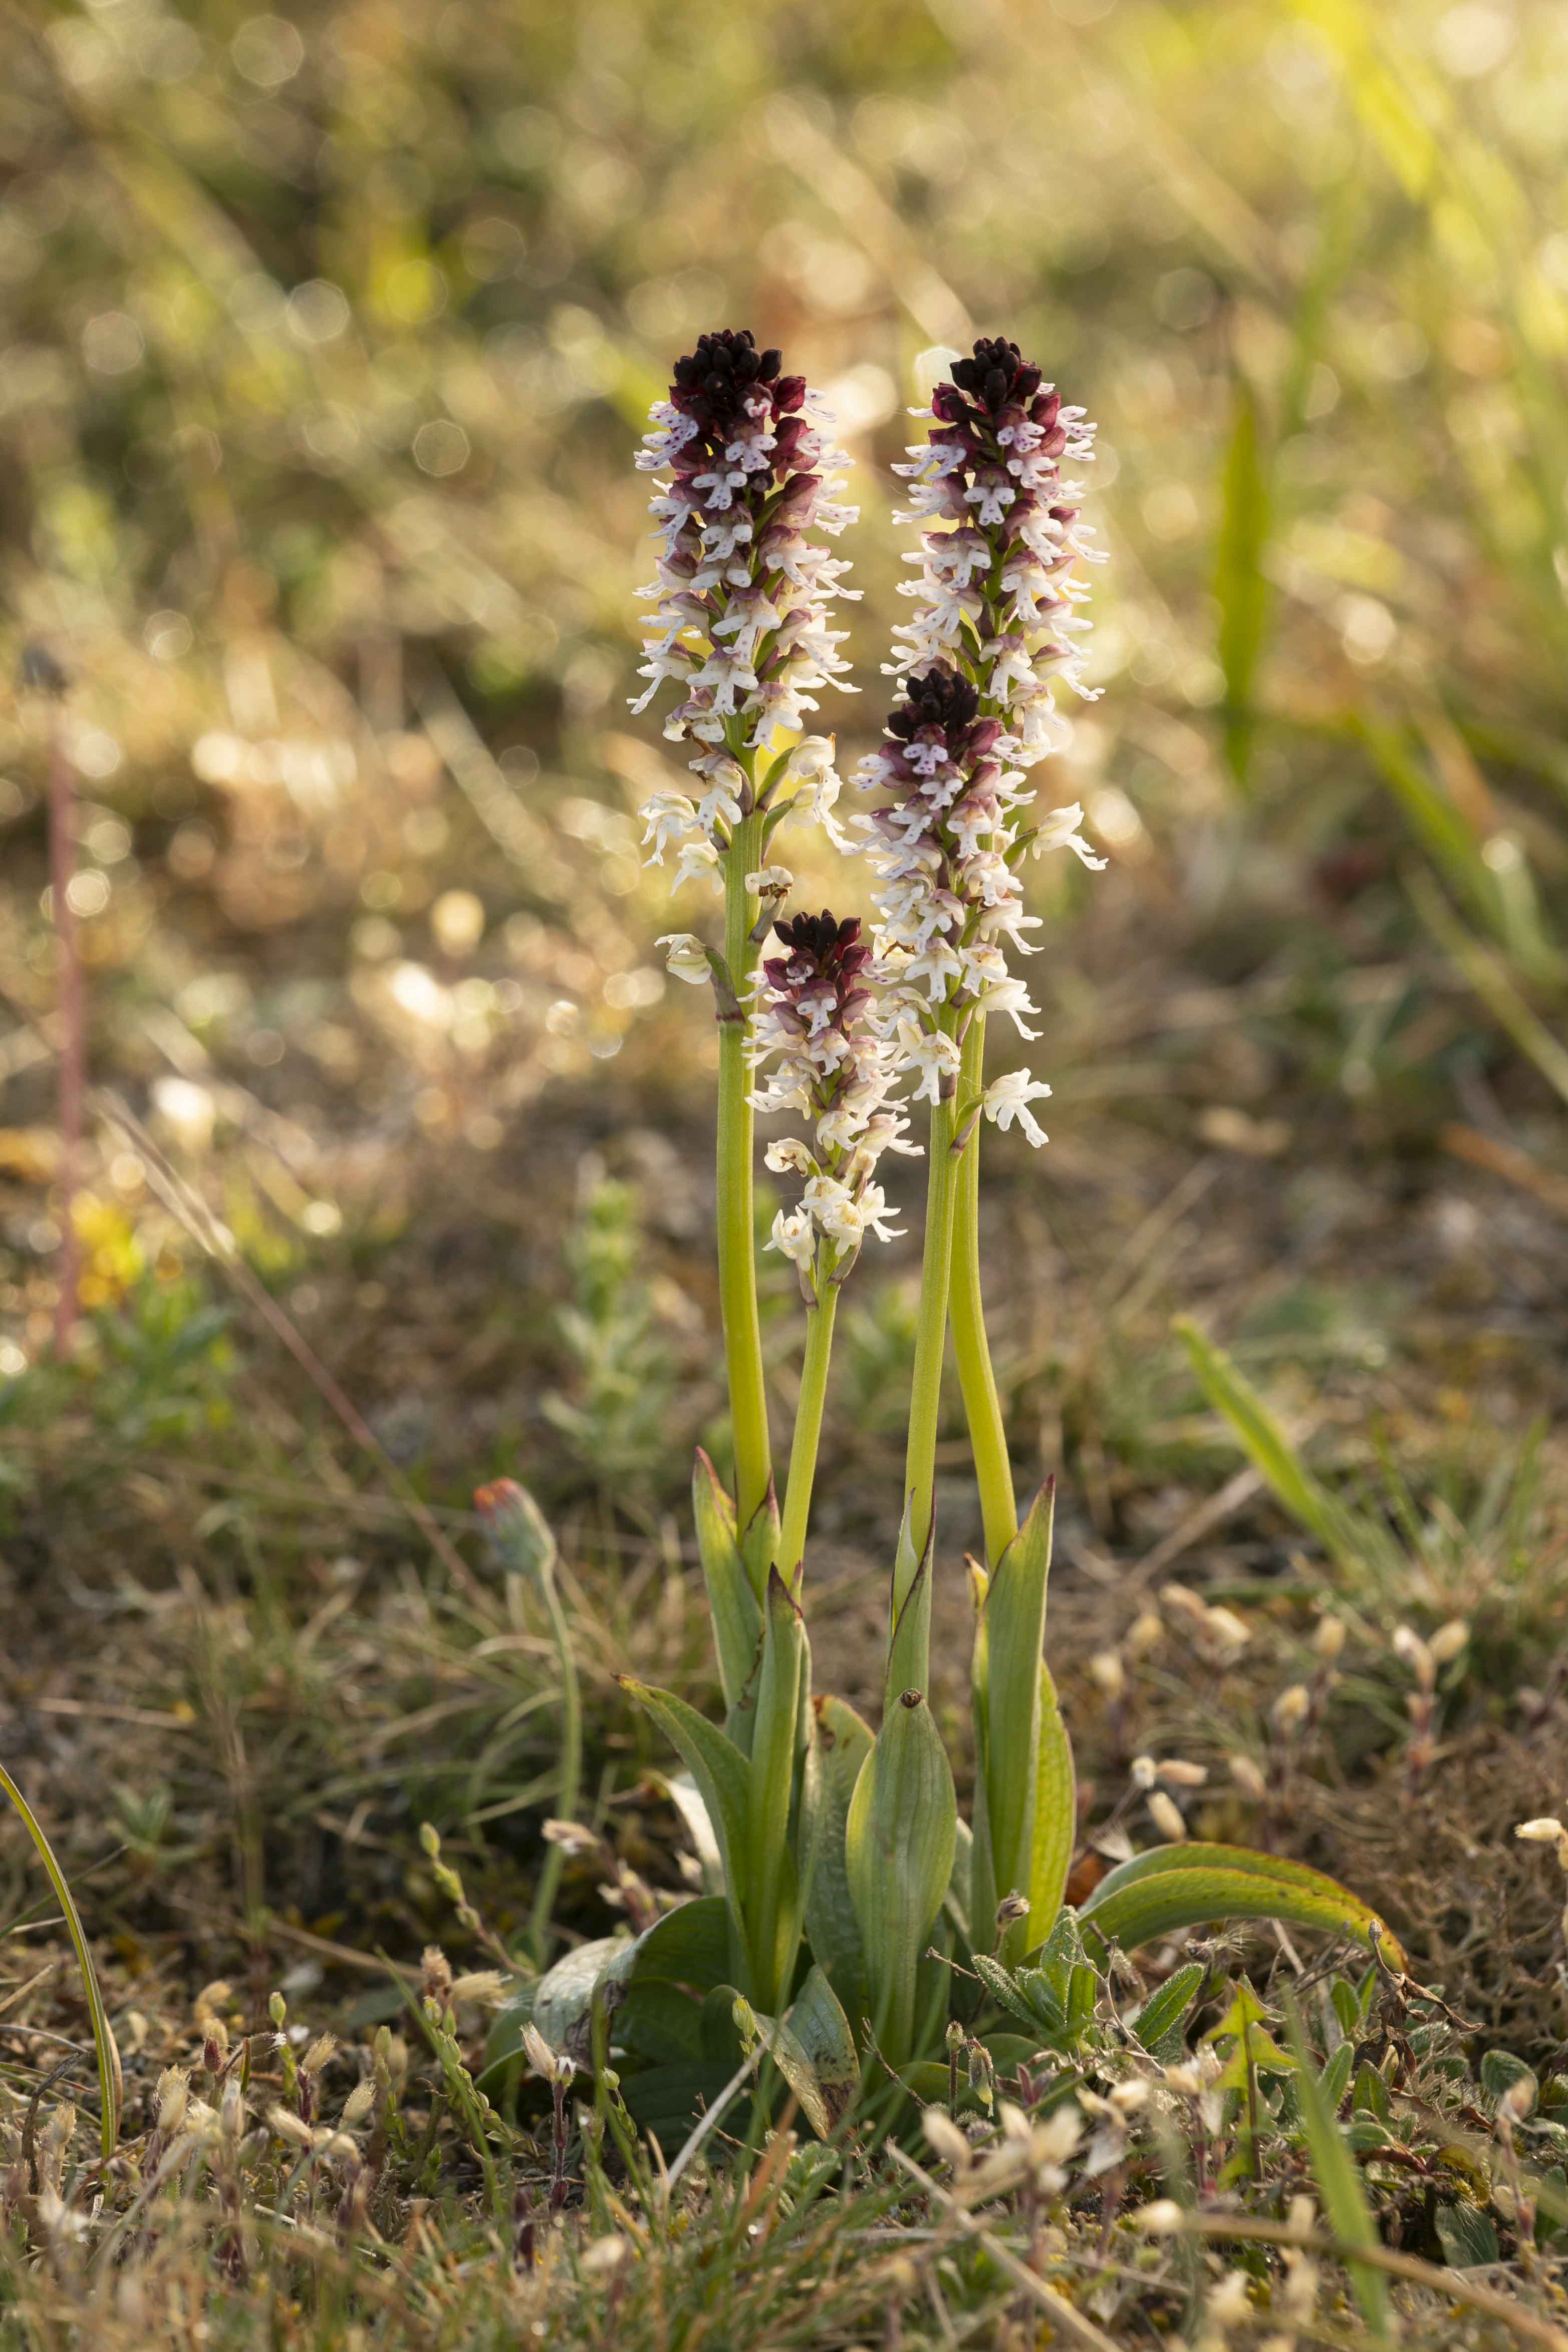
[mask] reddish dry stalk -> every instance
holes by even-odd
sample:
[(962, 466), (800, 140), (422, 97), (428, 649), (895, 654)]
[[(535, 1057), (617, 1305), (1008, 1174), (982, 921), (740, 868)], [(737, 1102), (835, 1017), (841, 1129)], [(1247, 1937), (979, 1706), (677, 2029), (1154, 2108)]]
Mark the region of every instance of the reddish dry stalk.
[(57, 941), (60, 1235), (54, 1344), (57, 1354), (65, 1354), (77, 1318), (79, 1279), (79, 1243), (74, 1217), (82, 1146), (86, 1050), (86, 988), (75, 914), (68, 896), (76, 867), (75, 782), (63, 709), (56, 708), (50, 731), (48, 788), (51, 909)]

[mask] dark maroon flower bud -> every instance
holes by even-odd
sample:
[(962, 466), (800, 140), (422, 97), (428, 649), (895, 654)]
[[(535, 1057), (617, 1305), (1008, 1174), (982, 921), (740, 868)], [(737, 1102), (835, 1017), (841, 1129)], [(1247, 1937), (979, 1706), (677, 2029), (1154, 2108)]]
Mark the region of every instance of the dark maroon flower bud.
[(776, 412), (782, 414), (799, 410), (805, 395), (806, 381), (803, 374), (792, 374), (779, 380), (773, 390), (773, 403)]
[(895, 709), (887, 720), (887, 733), (908, 742), (923, 728), (934, 726), (942, 729), (951, 737), (961, 734), (972, 725), (978, 714), (979, 697), (976, 688), (961, 673), (940, 665), (908, 681), (905, 701)]

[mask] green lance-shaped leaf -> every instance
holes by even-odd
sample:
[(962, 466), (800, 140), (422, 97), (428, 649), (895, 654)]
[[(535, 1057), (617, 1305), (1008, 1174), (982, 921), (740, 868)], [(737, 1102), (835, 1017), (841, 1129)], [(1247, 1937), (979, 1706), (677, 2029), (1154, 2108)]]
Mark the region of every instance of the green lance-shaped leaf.
[(1370, 1947), (1374, 1939), (1394, 1967), (1405, 1968), (1404, 1948), (1375, 1912), (1332, 1879), (1303, 1864), (1226, 1845), (1192, 1843), (1164, 1846), (1139, 1855), (1108, 1874), (1079, 1910), (1079, 1922), (1130, 1949), (1180, 1928), (1228, 1919), (1278, 1919), (1288, 1925), (1352, 1933)]
[[(1053, 1479), (1040, 1490), (1018, 1532), (990, 1575), (982, 1620), (985, 1653), (983, 1689), (976, 1693), (976, 1736), (984, 1775), (992, 1870), (998, 1897), (1013, 1891), (1030, 1895), (1041, 1738), (1041, 1665), (1051, 1549), (1054, 1491)], [(1010, 1937), (1019, 1957), (1037, 1937), (1020, 1920)], [(986, 1921), (978, 1916), (973, 1923), (977, 1941), (986, 1934)]]
[(1059, 1913), (1070, 1869), (1077, 1828), (1076, 1773), (1072, 1748), (1052, 1677), (1043, 1659), (1039, 1665), (1039, 1734), (1033, 1832), (1026, 1891), (1036, 1934)]
[(974, 1949), (990, 1951), (999, 1893), (993, 1853), (987, 1777), (990, 1623), (985, 1611), (990, 1581), (986, 1570), (970, 1556), (966, 1562), (975, 1622), (971, 1672), (972, 1718), (974, 1757), (974, 1780), (968, 1917), (970, 1941)]
[(749, 1565), (742, 1550), (734, 1507), (705, 1451), (697, 1450), (692, 1489), (698, 1546), (707, 1592), (730, 1733), (744, 1749), (749, 1744), (752, 1714), (747, 1697), (756, 1667), (762, 1631), (762, 1613)]
[(860, 1771), (875, 1743), (875, 1735), (858, 1713), (845, 1701), (830, 1696), (815, 1700), (815, 1729), (806, 1758), (804, 1788), (805, 1918), (810, 1949), (849, 2015), (858, 2021), (868, 2014), (865, 1954), (847, 1870), (846, 1832), (850, 1803)]
[[(1312, 2168), (1333, 2236), (1346, 2247), (1378, 2248), (1381, 2240), (1365, 2199), (1358, 2168), (1310, 2060), (1299, 2011), (1288, 1992), (1286, 2001), (1288, 2036), (1297, 2069), (1296, 2095)], [(1390, 2339), (1386, 2280), (1377, 2270), (1352, 2262), (1349, 2265), (1352, 2286), (1373, 2343), (1386, 2345)]]
[(950, 1764), (923, 1693), (910, 1687), (894, 1702), (858, 1780), (848, 1813), (846, 1844), (847, 1871), (866, 1956), (873, 2026), (884, 2058), (897, 2068), (913, 2054), (917, 1968), (943, 1903), (952, 1872), (956, 1837), (956, 1799)]
[(896, 1550), (890, 1604), (890, 1632), (884, 1692), (884, 1717), (905, 1690), (925, 1691), (928, 1685), (934, 1516), (922, 1555), (915, 1558), (910, 1518), (910, 1505), (907, 1504)]
[(859, 2058), (848, 2021), (822, 1969), (814, 1965), (786, 2015), (782, 2020), (750, 2011), (742, 2024), (754, 2028), (819, 2138), (828, 2139), (859, 2094)]
[(763, 2010), (777, 2011), (787, 1993), (800, 1935), (799, 1874), (791, 1839), (803, 1677), (809, 1672), (803, 1616), (775, 1568), (770, 1571), (749, 1780), (747, 1819), (748, 1885), (744, 1902), (756, 1978), (755, 1999)]
[(737, 1971), (749, 1986), (755, 1979), (747, 1922), (752, 1877), (748, 1822), (750, 1767), (747, 1759), (728, 1737), (677, 1696), (623, 1676), (620, 1685), (649, 1713), (691, 1772), (718, 1838), (724, 1868), (726, 1896), (735, 1943)]

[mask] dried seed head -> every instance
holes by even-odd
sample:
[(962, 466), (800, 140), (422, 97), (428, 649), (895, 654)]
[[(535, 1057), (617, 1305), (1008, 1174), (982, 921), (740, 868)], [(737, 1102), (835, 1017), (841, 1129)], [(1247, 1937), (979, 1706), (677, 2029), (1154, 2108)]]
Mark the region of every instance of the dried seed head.
[(1155, 1790), (1149, 1796), (1147, 1801), (1150, 1817), (1162, 1836), (1168, 1842), (1178, 1843), (1186, 1839), (1186, 1828), (1183, 1816), (1172, 1798), (1162, 1790)]
[(1159, 1760), (1155, 1768), (1158, 1779), (1171, 1787), (1195, 1788), (1205, 1785), (1208, 1778), (1207, 1768), (1180, 1758), (1169, 1758)]
[(588, 2276), (605, 2277), (613, 2274), (633, 2257), (633, 2249), (627, 2240), (620, 2236), (609, 2235), (593, 2241), (584, 2248), (581, 2259), (582, 2269)]
[(1129, 1769), (1131, 1786), (1140, 1790), (1148, 1790), (1153, 1787), (1157, 1774), (1157, 1768), (1153, 1758), (1146, 1755), (1139, 1755), (1132, 1759)]
[(1470, 1639), (1470, 1627), (1466, 1620), (1456, 1618), (1446, 1622), (1432, 1636), (1428, 1644), (1430, 1654), (1439, 1667), (1455, 1660), (1468, 1645)]
[(1197, 2096), (1205, 2087), (1201, 2076), (1192, 2063), (1183, 2063), (1167, 2066), (1163, 2070), (1163, 2079), (1168, 2088), (1184, 2096)]
[(1251, 1641), (1250, 1628), (1234, 1612), (1226, 1607), (1213, 1607), (1205, 1610), (1204, 1624), (1208, 1638), (1226, 1660), (1239, 1654)]
[(194, 2022), (204, 2034), (209, 2034), (224, 2026), (218, 2011), (232, 2000), (232, 1988), (226, 1980), (218, 1979), (207, 1984), (196, 1995), (193, 2007)]
[(317, 2037), (310, 2043), (300, 2063), (300, 2073), (313, 2076), (319, 2074), (331, 2061), (336, 2052), (338, 2045), (335, 2035), (325, 2033)]
[(1138, 2113), (1147, 2105), (1150, 2094), (1150, 2084), (1141, 2079), (1133, 2079), (1116, 2084), (1109, 2095), (1110, 2105), (1114, 2111), (1125, 2116)]
[(1145, 1609), (1135, 1619), (1126, 1636), (1125, 1646), (1129, 1654), (1135, 1659), (1156, 1648), (1163, 1639), (1165, 1631), (1163, 1622), (1156, 1611)]
[(571, 1855), (584, 1855), (596, 1850), (600, 1841), (592, 1830), (577, 1822), (557, 1819), (547, 1819), (543, 1824), (542, 1833), (546, 1842), (558, 1846)]
[(1184, 2208), (1173, 2199), (1155, 2200), (1139, 2211), (1136, 2217), (1137, 2224), (1142, 2231), (1151, 2235), (1172, 2235), (1179, 2233), (1184, 2226)]
[(1262, 1800), (1268, 1793), (1267, 1779), (1258, 1765), (1249, 1757), (1239, 1753), (1227, 1756), (1226, 1766), (1232, 1779), (1242, 1791), (1255, 1800)]
[(1016, 1923), (1028, 1916), (1031, 1907), (1028, 1898), (1016, 1890), (1011, 1890), (998, 1901), (995, 1915), (995, 1927), (999, 1934)]
[(156, 2087), (156, 2117), (159, 2129), (166, 2140), (177, 2132), (184, 2116), (189, 2100), (189, 2081), (186, 2070), (178, 2066), (172, 2066), (161, 2072)]
[(448, 1960), (437, 1946), (425, 1948), (422, 1957), (422, 1995), (425, 2000), (434, 2001), (439, 2010), (444, 2011), (449, 2002), (453, 1980), (453, 1973)]
[(1305, 1685), (1294, 1684), (1279, 1695), (1270, 1710), (1272, 1718), (1279, 1731), (1288, 1738), (1300, 1729), (1311, 1713), (1311, 1695)]
[(1117, 1702), (1125, 1695), (1126, 1676), (1121, 1658), (1117, 1651), (1107, 1649), (1100, 1652), (1091, 1656), (1088, 1666), (1091, 1678), (1108, 1701)]
[(451, 1999), (454, 2003), (468, 2001), (486, 2005), (493, 2005), (504, 1998), (507, 1989), (507, 1979), (498, 1969), (469, 1971), (455, 1979), (451, 1988)]
[(1347, 1629), (1342, 1619), (1326, 1614), (1319, 1622), (1314, 1633), (1312, 1646), (1317, 1655), (1326, 1663), (1333, 1663), (1342, 1653), (1347, 1636)]
[(1534, 2075), (1526, 2074), (1519, 2076), (1506, 2087), (1498, 2100), (1499, 2115), (1511, 2123), (1523, 2122), (1532, 2111), (1536, 2103), (1538, 2086)]
[(370, 2112), (376, 2101), (377, 2088), (374, 2079), (365, 2079), (356, 2085), (348, 2095), (342, 2111), (341, 2123), (346, 2128), (353, 2128), (358, 2126)]
[(309, 2150), (315, 2147), (316, 2136), (299, 2116), (280, 2105), (275, 2105), (268, 2109), (266, 2118), (268, 2126), (276, 2136), (302, 2149)]
[(973, 2161), (973, 2152), (969, 2140), (960, 2126), (944, 2110), (929, 2106), (922, 2114), (922, 2129), (927, 2141), (939, 2159), (948, 2164), (955, 2173), (967, 2171)]
[(1400, 1625), (1394, 1633), (1392, 1645), (1396, 1654), (1411, 1670), (1423, 1692), (1431, 1692), (1436, 1683), (1436, 1662), (1429, 1645), (1408, 1625)]

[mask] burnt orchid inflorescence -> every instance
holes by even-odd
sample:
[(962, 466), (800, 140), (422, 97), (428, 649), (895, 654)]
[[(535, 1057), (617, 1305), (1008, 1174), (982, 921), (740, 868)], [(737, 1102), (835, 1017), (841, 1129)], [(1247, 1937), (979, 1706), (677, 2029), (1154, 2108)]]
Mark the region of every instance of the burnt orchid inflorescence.
[(859, 918), (837, 919), (827, 909), (781, 920), (774, 929), (784, 953), (764, 959), (760, 1013), (752, 1034), (753, 1063), (773, 1062), (764, 1086), (752, 1097), (753, 1108), (768, 1112), (797, 1110), (813, 1122), (812, 1139), (779, 1139), (767, 1146), (766, 1165), (776, 1173), (794, 1173), (806, 1180), (799, 1209), (777, 1213), (768, 1247), (779, 1249), (800, 1268), (809, 1304), (818, 1304), (826, 1284), (843, 1279), (868, 1234), (893, 1239), (884, 1192), (874, 1177), (883, 1151), (920, 1152), (902, 1139), (910, 1122), (889, 1104), (896, 1054), (875, 1016), (873, 992), (864, 982), (872, 950), (861, 941)]
[[(633, 1687), (689, 1770), (682, 1808), (705, 1820), (712, 1891), (605, 1958), (618, 2027), (647, 1990), (649, 2033), (665, 2034), (679, 1985), (710, 1995), (679, 2046), (706, 2046), (717, 2007), (751, 2020), (816, 2128), (827, 2132), (850, 2099), (900, 2099), (924, 2072), (949, 2096), (944, 2036), (954, 1982), (995, 1990), (995, 1966), (1046, 1952), (1066, 1992), (1083, 1949), (1061, 1904), (1076, 1832), (1072, 1755), (1043, 1654), (1052, 1506), (1048, 1482), (1021, 1523), (980, 1296), (977, 1184), (984, 1119), (1046, 1141), (1031, 1108), (1050, 1088), (1024, 1066), (986, 1076), (985, 1025), (998, 1013), (1032, 1042), (1047, 1024), (1015, 962), (1038, 944), (1021, 876), (1029, 852), (1063, 847), (1098, 869), (1077, 804), (1035, 814), (1028, 772), (1063, 737), (1057, 683), (1090, 694), (1082, 674), (1081, 491), (1061, 468), (1091, 455), (1092, 430), (1007, 341), (982, 341), (931, 396), (928, 436), (903, 468), (921, 539), (912, 615), (894, 632), (895, 703), (857, 773), (869, 803), (841, 824), (832, 741), (798, 734), (824, 684), (847, 682), (826, 610), (845, 568), (818, 540), (849, 520), (834, 493), (844, 463), (804, 382), (744, 332), (722, 331), (680, 362), (638, 463), (661, 474), (652, 506), (663, 542), (639, 709), (668, 680), (678, 691), (665, 732), (691, 745), (698, 792), (660, 791), (644, 811), (654, 860), (677, 848), (680, 876), (711, 874), (724, 892), (723, 945), (685, 931), (666, 938), (671, 972), (712, 988), (720, 1036), (717, 1241), (735, 1466), (732, 1495), (700, 1455), (693, 1499), (726, 1714), (721, 1729), (668, 1692)], [(921, 1153), (909, 1130), (915, 1105), (924, 1111), (927, 1209), (880, 1728), (836, 1698), (813, 1698), (804, 1565), (837, 1301), (867, 1236), (895, 1237), (881, 1173), (887, 1153)], [(929, 1697), (936, 1457), (948, 1338), (958, 1367), (984, 1524), (985, 1562), (971, 1561), (974, 1793), (966, 1832)], [(757, 1294), (752, 1119), (758, 1111), (797, 1122), (767, 1146), (768, 1169), (794, 1181), (764, 1245), (794, 1264), (806, 1312), (783, 1507), (773, 1493)], [(1128, 1943), (1236, 1906), (1256, 1915), (1264, 1864), (1225, 1849), (1175, 1846), (1110, 1874), (1086, 1907)], [(793, 877), (773, 856), (775, 829), (792, 812), (869, 864), (874, 919), (785, 911)], [(1366, 1928), (1367, 1915), (1339, 1889), (1299, 1874), (1267, 1895), (1281, 1916)]]
[(675, 845), (680, 877), (717, 871), (737, 827), (764, 800), (773, 818), (797, 803), (800, 814), (829, 812), (837, 791), (829, 744), (816, 737), (790, 748), (783, 770), (759, 783), (752, 755), (770, 753), (778, 730), (798, 730), (822, 686), (844, 682), (843, 635), (829, 626), (829, 607), (848, 568), (811, 533), (837, 536), (857, 515), (835, 496), (849, 459), (830, 439), (823, 408), (802, 375), (783, 375), (777, 350), (759, 352), (749, 331), (725, 331), (701, 337), (694, 352), (678, 362), (668, 401), (656, 404), (637, 466), (669, 475), (651, 501), (662, 543), (655, 581), (638, 593), (654, 601), (653, 629), (644, 641), (646, 691), (630, 705), (639, 712), (672, 680), (681, 696), (665, 719), (666, 737), (697, 745), (689, 763), (702, 788), (695, 797), (666, 790), (652, 796), (642, 810), (655, 862)]

